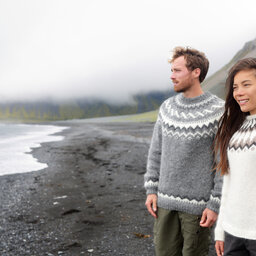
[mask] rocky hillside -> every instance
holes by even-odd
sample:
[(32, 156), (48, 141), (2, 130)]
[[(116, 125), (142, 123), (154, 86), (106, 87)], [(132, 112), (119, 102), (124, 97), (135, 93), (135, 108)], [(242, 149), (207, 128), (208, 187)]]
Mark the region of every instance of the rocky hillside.
[(225, 82), (228, 72), (229, 69), (240, 59), (250, 57), (256, 57), (256, 39), (246, 43), (242, 49), (232, 58), (230, 62), (223, 67), (218, 71), (204, 81), (203, 86), (204, 86), (204, 90), (209, 91), (210, 91), (215, 94), (224, 99), (225, 97)]

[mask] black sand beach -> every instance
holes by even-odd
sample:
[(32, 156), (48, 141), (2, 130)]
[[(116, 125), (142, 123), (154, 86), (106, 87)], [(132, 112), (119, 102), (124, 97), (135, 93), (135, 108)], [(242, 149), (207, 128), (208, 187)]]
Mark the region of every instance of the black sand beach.
[(63, 122), (64, 126), (71, 127), (60, 134), (66, 135), (64, 141), (45, 143), (39, 148), (33, 150), (33, 155), (42, 162), (48, 164), (48, 168), (35, 172), (0, 177), (1, 197), (0, 214), (0, 256), (18, 256), (95, 255), (114, 256), (118, 255), (135, 256), (154, 256), (154, 251), (152, 238), (153, 219), (148, 213), (145, 207), (145, 192), (143, 186), (143, 175), (145, 171), (148, 149), (154, 124), (146, 123), (88, 123), (81, 121)]
[(60, 134), (66, 135), (63, 141), (48, 143), (44, 143), (42, 147), (33, 150), (33, 155), (40, 161), (48, 164), (48, 168), (35, 172), (0, 177), (1, 192), (0, 243), (0, 256), (8, 256), (72, 255), (154, 255), (152, 241), (152, 219), (147, 212), (144, 205), (145, 197), (145, 192), (143, 188), (143, 176), (145, 169), (148, 148), (153, 126), (152, 124), (121, 123), (97, 123), (91, 124), (80, 122), (65, 122), (64, 126), (72, 127)]

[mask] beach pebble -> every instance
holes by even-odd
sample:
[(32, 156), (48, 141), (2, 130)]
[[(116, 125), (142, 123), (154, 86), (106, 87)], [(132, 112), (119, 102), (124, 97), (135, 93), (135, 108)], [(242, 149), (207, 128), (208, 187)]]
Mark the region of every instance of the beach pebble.
[(63, 195), (63, 196), (54, 197), (54, 200), (59, 199), (63, 199), (67, 198), (67, 195)]

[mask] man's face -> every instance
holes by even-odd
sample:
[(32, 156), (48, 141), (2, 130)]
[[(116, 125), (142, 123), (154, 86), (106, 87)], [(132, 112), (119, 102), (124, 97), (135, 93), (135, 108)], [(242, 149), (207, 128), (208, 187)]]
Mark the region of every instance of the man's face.
[(186, 66), (186, 61), (183, 56), (176, 58), (171, 64), (171, 69), (172, 73), (170, 78), (171, 78), (172, 81), (174, 86), (174, 90), (177, 92), (184, 92), (190, 88), (193, 84), (193, 80), (192, 71), (188, 70)]

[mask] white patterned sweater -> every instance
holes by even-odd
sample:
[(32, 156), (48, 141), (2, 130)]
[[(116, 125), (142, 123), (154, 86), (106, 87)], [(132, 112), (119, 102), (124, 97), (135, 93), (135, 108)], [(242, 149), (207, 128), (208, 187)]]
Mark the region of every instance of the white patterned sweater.
[(224, 241), (224, 231), (225, 231), (234, 236), (249, 239), (256, 240), (256, 115), (248, 115), (242, 126), (232, 137), (229, 144), (227, 152), (230, 170), (228, 174), (224, 176), (220, 211), (215, 232), (215, 240)]
[(222, 114), (224, 102), (216, 96), (208, 92), (194, 98), (185, 98), (182, 93), (168, 99), (161, 105), (157, 121), (155, 125), (148, 156), (147, 171), (144, 177), (144, 185), (148, 194), (158, 194), (158, 206), (165, 209), (181, 211), (193, 214), (200, 215), (206, 207), (218, 213), (219, 208), (222, 182), (222, 178), (212, 170), (214, 162), (212, 143), (217, 129), (218, 121)]

